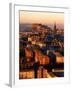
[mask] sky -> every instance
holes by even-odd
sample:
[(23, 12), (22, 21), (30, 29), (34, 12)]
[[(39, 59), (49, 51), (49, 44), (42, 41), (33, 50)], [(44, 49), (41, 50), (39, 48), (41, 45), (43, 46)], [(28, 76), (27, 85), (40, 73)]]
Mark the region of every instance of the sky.
[(30, 11), (20, 11), (19, 14), (19, 22), (20, 24), (27, 23), (31, 23), (29, 24), (34, 23), (38, 23), (45, 24), (49, 25), (47, 24), (51, 25), (55, 23), (59, 25), (58, 26), (62, 27), (63, 29), (64, 25), (64, 13), (60, 13), (48, 12), (36, 12), (32, 11), (34, 12)]

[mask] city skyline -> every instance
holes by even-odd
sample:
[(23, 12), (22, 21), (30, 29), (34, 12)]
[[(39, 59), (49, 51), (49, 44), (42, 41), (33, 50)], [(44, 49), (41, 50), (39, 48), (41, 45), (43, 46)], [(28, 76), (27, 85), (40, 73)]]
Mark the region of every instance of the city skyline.
[[(34, 79), (41, 78), (49, 78), (64, 77), (64, 13), (58, 13), (42, 12), (36, 12), (24, 11), (20, 11), (19, 16), (19, 79), (31, 79), (36, 78)], [(59, 25), (61, 26), (58, 26)]]
[(35, 23), (39, 23), (49, 25), (52, 29), (55, 22), (57, 24), (57, 28), (65, 29), (64, 28), (64, 13), (60, 13), (50, 12), (39, 12), (25, 11), (20, 11), (19, 14), (19, 23), (22, 24), (29, 23), (30, 24)]

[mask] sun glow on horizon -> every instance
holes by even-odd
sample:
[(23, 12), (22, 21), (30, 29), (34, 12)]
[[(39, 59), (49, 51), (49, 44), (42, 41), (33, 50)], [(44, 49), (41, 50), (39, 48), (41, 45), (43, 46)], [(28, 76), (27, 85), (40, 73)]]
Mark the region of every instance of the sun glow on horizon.
[(19, 22), (20, 24), (27, 23), (35, 23), (48, 24), (54, 24), (55, 21), (57, 24), (62, 24), (63, 26), (64, 22), (64, 13), (60, 13), (48, 12), (39, 12), (25, 11), (20, 11), (19, 14)]

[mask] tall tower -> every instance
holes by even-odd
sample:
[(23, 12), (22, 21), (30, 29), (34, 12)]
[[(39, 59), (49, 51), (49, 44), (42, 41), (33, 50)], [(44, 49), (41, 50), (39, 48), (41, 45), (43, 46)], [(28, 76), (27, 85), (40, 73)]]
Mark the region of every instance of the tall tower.
[(54, 30), (56, 30), (56, 21), (54, 24)]
[(54, 24), (54, 36), (56, 33), (56, 29), (57, 31), (56, 26), (56, 21)]

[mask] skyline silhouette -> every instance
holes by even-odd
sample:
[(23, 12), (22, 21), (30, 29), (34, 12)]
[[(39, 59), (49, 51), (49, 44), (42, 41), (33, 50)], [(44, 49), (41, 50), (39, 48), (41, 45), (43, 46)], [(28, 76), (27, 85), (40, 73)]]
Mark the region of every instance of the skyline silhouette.
[(20, 11), (19, 14), (19, 23), (21, 24), (25, 24), (26, 23), (27, 24), (38, 23), (51, 26), (52, 28), (55, 22), (56, 22), (57, 27), (58, 29), (58, 27), (63, 29), (64, 27), (64, 13), (56, 13), (52, 12), (54, 13), (48, 12), (39, 12), (25, 11)]

